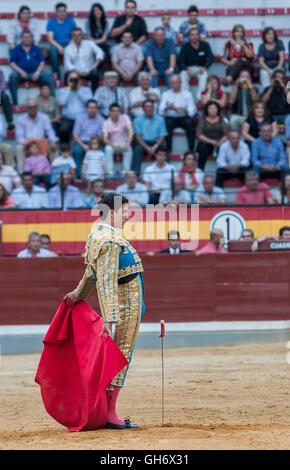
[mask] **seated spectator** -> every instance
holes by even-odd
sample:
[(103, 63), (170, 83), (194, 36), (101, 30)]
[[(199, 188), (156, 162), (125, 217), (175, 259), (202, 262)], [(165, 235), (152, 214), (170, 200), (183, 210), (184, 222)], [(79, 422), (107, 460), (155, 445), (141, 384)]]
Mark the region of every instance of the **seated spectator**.
[(251, 75), (253, 72), (253, 60), (254, 56), (253, 45), (251, 42), (246, 41), (245, 34), (246, 32), (244, 26), (238, 24), (233, 27), (232, 32), (232, 40), (226, 42), (224, 48), (224, 54), (220, 61), (227, 66), (226, 73), (226, 78), (223, 86), (231, 85), (239, 76), (242, 70), (247, 70)]
[(117, 45), (113, 48), (112, 57), (112, 63), (113, 69), (115, 69), (121, 78), (122, 82), (129, 82), (136, 81), (137, 75), (141, 68), (143, 64), (144, 60), (144, 56), (141, 47), (137, 44), (133, 42), (133, 37), (131, 32), (128, 31), (123, 33), (122, 32), (121, 43)]
[(85, 206), (89, 208), (93, 208), (94, 207), (101, 201), (104, 194), (104, 184), (103, 180), (99, 179), (97, 179), (91, 182), (91, 193), (85, 200)]
[(254, 232), (250, 229), (244, 229), (241, 234), (240, 240), (249, 241), (254, 241)]
[[(0, 183), (0, 209), (9, 209), (16, 208), (16, 206), (15, 204), (9, 195), (9, 193), (4, 185)], [(1, 177), (1, 168), (0, 170), (0, 179)]]
[(44, 234), (40, 235), (40, 242), (41, 248), (46, 250), (50, 252), (52, 258), (53, 257), (57, 257), (58, 255), (52, 251), (50, 250), (51, 244), (51, 239), (49, 235), (47, 234)]
[(36, 83), (46, 83), (50, 85), (52, 95), (55, 96), (54, 84), (52, 74), (49, 72), (44, 71), (45, 61), (41, 48), (33, 44), (33, 38), (30, 31), (24, 30), (21, 36), (21, 43), (12, 50), (10, 58), (10, 66), (13, 71), (9, 77), (9, 86), (12, 99), (14, 105), (18, 104), (17, 92), (19, 83), (26, 81), (30, 81)]
[(134, 125), (135, 138), (136, 144), (134, 150), (134, 155), (132, 168), (139, 177), (140, 174), (142, 161), (145, 154), (154, 155), (156, 151), (156, 149), (162, 145), (167, 134), (165, 119), (154, 112), (154, 102), (147, 99), (143, 104), (144, 113), (134, 119), (133, 125)]
[(165, 117), (167, 132), (166, 143), (167, 141), (168, 152), (171, 153), (172, 147), (172, 135), (175, 128), (181, 128), (185, 130), (189, 149), (193, 151), (194, 145), (195, 130), (193, 122), (193, 117), (197, 112), (196, 106), (195, 106), (191, 92), (181, 89), (181, 80), (179, 75), (171, 75), (170, 82), (171, 88), (163, 93), (162, 96), (158, 113)]
[(143, 184), (137, 181), (137, 174), (133, 171), (128, 171), (125, 177), (125, 183), (121, 185), (116, 188), (117, 193), (124, 195), (128, 198), (130, 204), (137, 204), (144, 208), (149, 200), (149, 196), (148, 191), (146, 185)]
[(79, 114), (74, 122), (73, 133), (74, 144), (73, 151), (73, 157), (75, 161), (77, 170), (77, 176), (81, 178), (81, 169), (83, 154), (89, 150), (89, 144), (92, 137), (102, 137), (102, 128), (104, 121), (104, 119), (99, 112), (97, 102), (93, 99), (87, 100), (85, 113)]
[(80, 190), (74, 186), (70, 185), (71, 177), (70, 173), (63, 173), (57, 177), (57, 184), (48, 191), (48, 198), (49, 208), (56, 209), (64, 209), (62, 210), (82, 208), (84, 204)]
[(177, 174), (175, 167), (173, 165), (166, 163), (167, 153), (166, 149), (162, 147), (158, 147), (155, 154), (156, 158), (156, 162), (148, 166), (145, 170), (143, 176), (143, 180), (145, 183), (149, 192), (149, 204), (157, 204), (159, 200), (160, 195), (164, 189), (168, 189), (171, 188), (172, 180)]
[(215, 185), (215, 179), (210, 175), (205, 176), (201, 185), (197, 187), (195, 194), (195, 203), (200, 204), (209, 205), (226, 204), (226, 197), (223, 190), (219, 187)]
[(108, 177), (111, 178), (115, 176), (114, 165), (114, 154), (122, 153), (123, 157), (123, 174), (124, 176), (131, 167), (133, 154), (131, 145), (134, 133), (131, 121), (127, 115), (121, 113), (121, 108), (117, 103), (113, 103), (110, 107), (110, 116), (103, 124), (103, 141), (105, 145), (105, 149), (107, 172)]
[(128, 114), (129, 110), (129, 101), (125, 89), (122, 87), (118, 86), (118, 73), (115, 71), (107, 71), (104, 75), (104, 85), (98, 88), (93, 98), (97, 101), (100, 112), (105, 118), (108, 118), (110, 105), (116, 102), (120, 106), (122, 114)]
[(46, 249), (41, 247), (41, 238), (39, 233), (35, 232), (31, 232), (29, 235), (28, 242), (28, 247), (25, 249), (19, 252), (17, 256), (19, 258), (34, 258), (38, 257), (43, 258), (53, 257), (56, 255), (50, 251)]
[(18, 45), (21, 43), (21, 36), (24, 30), (28, 30), (32, 34), (33, 38), (33, 42), (36, 46), (40, 41), (41, 37), (38, 26), (38, 20), (31, 17), (31, 9), (27, 6), (22, 6), (19, 10), (16, 18), (9, 21), (7, 35), (7, 41), (9, 45), (10, 50), (14, 49)]
[(207, 71), (213, 62), (214, 57), (210, 45), (206, 42), (201, 40), (199, 31), (197, 27), (192, 27), (189, 32), (189, 41), (182, 46), (179, 56), (179, 63), (181, 71), (182, 87), (188, 90), (189, 88), (190, 79), (196, 76), (198, 83), (196, 94), (196, 100), (199, 101), (201, 97), (201, 93), (205, 90), (208, 76), (208, 72)]
[(110, 38), (114, 39), (120, 43), (123, 32), (128, 31), (132, 33), (134, 42), (140, 45), (146, 42), (148, 36), (146, 23), (145, 23), (144, 19), (136, 14), (137, 5), (135, 0), (126, 0), (125, 5), (125, 14), (117, 16), (114, 21), (110, 34)]
[(202, 170), (204, 170), (207, 158), (212, 154), (217, 155), (218, 148), (223, 142), (227, 140), (228, 132), (228, 128), (221, 114), (221, 107), (215, 102), (208, 101), (204, 109), (204, 117), (200, 120), (196, 130), (196, 136), (199, 142), (197, 147), (198, 155), (198, 167)]
[(15, 188), (19, 187), (21, 184), (21, 180), (18, 174), (14, 168), (10, 165), (8, 165), (4, 164), (5, 160), (3, 152), (0, 149), (0, 184), (2, 184), (5, 188), (8, 193), (11, 193), (12, 189)]
[(290, 175), (286, 173), (282, 178), (279, 188), (272, 189), (272, 192), (275, 202), (279, 204), (289, 204), (290, 202)]
[(170, 25), (171, 21), (171, 16), (168, 11), (164, 11), (164, 12), (161, 18), (162, 23), (161, 27), (163, 27), (165, 31), (166, 37), (166, 39), (169, 39), (172, 40), (176, 45), (177, 41), (177, 34), (174, 28)]
[(90, 13), (88, 18), (85, 23), (84, 29), (86, 38), (93, 41), (98, 46), (103, 50), (106, 56), (106, 60), (108, 65), (109, 51), (109, 46), (107, 42), (110, 30), (109, 23), (106, 17), (106, 14), (103, 7), (100, 3), (94, 3), (91, 7)]
[(49, 118), (51, 124), (55, 131), (59, 130), (58, 129), (59, 123), (61, 116), (60, 109), (56, 97), (51, 96), (51, 92), (49, 84), (41, 84), (40, 87), (40, 94), (37, 96), (36, 101), (38, 106), (38, 110), (42, 113), (46, 114)]
[(90, 88), (81, 85), (81, 82), (79, 74), (76, 70), (72, 70), (66, 77), (65, 83), (66, 87), (59, 89), (58, 99), (59, 105), (63, 107), (62, 114), (58, 129), (58, 134), (61, 142), (69, 142), (71, 137), (75, 120), (78, 115), (85, 112), (87, 102), (93, 97)]
[(26, 105), (27, 112), (20, 116), (17, 121), (16, 128), (16, 148), (17, 168), (20, 174), (23, 171), (25, 158), (24, 151), (24, 146), (27, 142), (28, 139), (38, 140), (39, 139), (47, 139), (48, 143), (48, 153), (50, 154), (55, 152), (57, 148), (57, 138), (53, 128), (47, 115), (38, 111), (38, 106), (35, 99), (28, 99)]
[(9, 97), (7, 93), (6, 92), (6, 83), (4, 74), (2, 70), (0, 70), (0, 93), (1, 105), (4, 116), (7, 123), (7, 130), (9, 131), (14, 130), (15, 127), (13, 123), (13, 118), (12, 109)]
[(273, 73), (271, 80), (271, 85), (263, 91), (262, 99), (267, 105), (270, 113), (278, 124), (284, 124), (286, 118), (290, 113), (290, 103), (288, 103), (287, 98), (288, 89), (285, 83), (286, 79), (284, 71), (281, 69), (276, 69)]
[(180, 178), (176, 176), (173, 180), (172, 189), (171, 188), (167, 189), (164, 189), (161, 194), (159, 199), (159, 203), (161, 203), (165, 206), (171, 205), (177, 207), (181, 204), (190, 204), (191, 202), (191, 196), (189, 192), (183, 188), (182, 182)]
[(52, 168), (52, 175), (54, 179), (51, 177), (51, 184), (56, 184), (57, 175), (62, 171), (70, 173), (73, 181), (75, 177), (76, 164), (75, 161), (71, 155), (71, 151), (70, 144), (66, 143), (62, 143), (60, 146), (60, 155), (53, 159), (51, 166)]
[(50, 45), (49, 53), (50, 55), (50, 60), (52, 71), (57, 77), (59, 80), (61, 77), (59, 63), (60, 56), (64, 57), (64, 50), (66, 46), (70, 43), (72, 31), (77, 27), (75, 22), (73, 18), (67, 16), (67, 6), (64, 2), (60, 2), (55, 5), (56, 16), (48, 20), (46, 29), (47, 33), (47, 40)]
[(259, 182), (259, 174), (254, 171), (247, 171), (245, 178), (245, 186), (241, 187), (237, 192), (236, 197), (236, 204), (243, 204), (247, 205), (252, 204), (267, 204), (265, 203), (273, 204), (274, 202), (273, 196), (270, 190), (268, 185), (265, 183)]
[(260, 71), (260, 79), (264, 90), (267, 87), (271, 86), (271, 78), (275, 69), (278, 68), (283, 68), (285, 63), (285, 48), (283, 43), (278, 37), (276, 32), (273, 27), (266, 27), (262, 34), (263, 43), (259, 46), (258, 53), (258, 61), (261, 68)]
[(41, 154), (40, 153), (39, 147), (36, 141), (30, 141), (25, 145), (26, 161), (25, 159), (24, 171), (33, 173), (34, 179), (34, 184), (38, 185), (43, 182), (46, 186), (46, 187), (50, 187), (50, 176), (51, 168), (48, 160), (46, 156)]
[(285, 120), (285, 131), (286, 145), (286, 149), (287, 161), (289, 167), (290, 165), (290, 115), (288, 115)]
[(210, 231), (210, 241), (196, 254), (215, 253), (225, 253), (227, 252), (224, 246), (225, 242), (224, 235), (223, 231), (219, 229), (214, 229)]
[(100, 137), (92, 137), (89, 143), (89, 147), (85, 154), (82, 170), (83, 177), (88, 183), (88, 190), (90, 187), (92, 182), (97, 179), (105, 180), (106, 170), (106, 157), (103, 151), (101, 151), (102, 146), (102, 142)]
[(168, 245), (169, 245), (168, 249), (163, 250), (158, 252), (158, 254), (173, 254), (192, 253), (188, 250), (184, 250), (180, 248), (180, 234), (178, 231), (172, 230), (170, 231), (169, 231), (167, 236), (168, 240)]
[(206, 88), (201, 94), (201, 103), (203, 107), (210, 101), (217, 102), (220, 106), (221, 108), (225, 108), (225, 107), (227, 103), (227, 95), (220, 88), (220, 78), (215, 75), (210, 75), (207, 80), (207, 83)]
[(231, 130), (235, 131), (239, 131), (240, 127), (248, 116), (253, 103), (259, 99), (258, 91), (252, 84), (250, 73), (246, 70), (242, 70), (239, 75), (239, 77), (235, 80), (234, 85), (231, 92), (229, 96), (229, 102), (232, 106), (231, 110), (232, 112), (230, 117), (229, 126)]
[(195, 191), (196, 188), (202, 184), (204, 176), (204, 172), (199, 168), (197, 166), (195, 162), (195, 153), (189, 151), (184, 154), (184, 159), (182, 168), (180, 170), (179, 176), (185, 189), (190, 192)]
[(143, 102), (149, 99), (154, 102), (154, 111), (157, 112), (158, 110), (158, 106), (160, 99), (160, 92), (159, 88), (155, 88), (151, 87), (151, 75), (147, 72), (141, 71), (138, 76), (138, 82), (139, 86), (132, 89), (129, 96), (130, 102), (130, 106), (131, 110), (130, 112), (133, 117), (139, 116), (143, 114)]
[(244, 122), (242, 128), (242, 134), (245, 140), (249, 145), (255, 141), (259, 137), (260, 133), (261, 126), (264, 124), (270, 124), (272, 128), (272, 137), (276, 137), (279, 131), (277, 123), (269, 113), (268, 109), (266, 105), (262, 100), (257, 100), (252, 106), (248, 118)]
[(11, 192), (11, 198), (14, 202), (18, 209), (39, 209), (48, 208), (48, 202), (47, 191), (43, 188), (34, 184), (34, 178), (31, 172), (23, 172), (21, 176), (21, 180), (22, 184)]
[(204, 41), (205, 40), (207, 35), (205, 26), (198, 18), (199, 11), (197, 7), (195, 5), (191, 5), (188, 9), (187, 11), (188, 15), (188, 20), (186, 20), (181, 24), (179, 29), (179, 33), (182, 37), (181, 39), (183, 43), (188, 42), (190, 41), (189, 37), (190, 31), (193, 27), (197, 27), (200, 34), (200, 38)]
[(269, 178), (281, 178), (281, 171), (289, 173), (289, 168), (286, 164), (286, 157), (283, 145), (281, 141), (278, 137), (272, 137), (272, 128), (270, 124), (263, 124), (261, 127), (260, 136), (252, 144), (252, 153), (251, 151), (253, 169), (260, 174), (260, 179)]
[(92, 93), (94, 93), (98, 87), (99, 79), (99, 73), (98, 68), (104, 57), (104, 51), (92, 41), (83, 38), (83, 32), (81, 28), (74, 28), (71, 33), (71, 42), (64, 48), (64, 66), (65, 72), (69, 72), (77, 70), (81, 78), (91, 81), (91, 85)]
[(284, 226), (279, 229), (279, 239), (283, 241), (290, 241), (290, 227), (288, 226)]
[(244, 184), (245, 172), (248, 168), (250, 164), (250, 153), (248, 145), (240, 140), (240, 136), (238, 132), (230, 131), (228, 140), (221, 144), (218, 154), (217, 161), (217, 167), (216, 183), (218, 187), (223, 187), (224, 181), (228, 179), (237, 178), (241, 180)]
[(158, 86), (158, 81), (160, 78), (164, 79), (168, 87), (170, 87), (169, 81), (175, 69), (176, 65), (176, 53), (177, 55), (176, 47), (173, 41), (166, 38), (165, 30), (161, 27), (155, 28), (153, 38), (149, 40), (146, 46), (146, 62), (149, 69), (150, 74), (152, 78), (152, 87), (154, 88)]
[(15, 164), (15, 159), (13, 153), (11, 144), (4, 142), (5, 136), (5, 131), (3, 117), (0, 113), (0, 151), (4, 158), (6, 163), (14, 168)]

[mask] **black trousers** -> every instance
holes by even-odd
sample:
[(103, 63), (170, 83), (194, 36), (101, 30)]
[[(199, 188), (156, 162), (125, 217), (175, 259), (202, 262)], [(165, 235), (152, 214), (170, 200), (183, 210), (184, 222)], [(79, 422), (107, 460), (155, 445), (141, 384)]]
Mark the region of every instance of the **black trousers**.
[(7, 122), (12, 122), (13, 120), (12, 109), (9, 97), (5, 92), (1, 92), (1, 104), (3, 111), (3, 113)]
[(93, 95), (98, 87), (99, 81), (99, 74), (98, 70), (94, 70), (89, 73), (89, 74), (84, 77), (83, 77), (91, 82), (91, 87)]
[(228, 170), (224, 168), (218, 168), (216, 174), (216, 185), (220, 187), (223, 187), (224, 181), (229, 179), (236, 178), (240, 179), (244, 184), (245, 177), (245, 174), (246, 168), (241, 168), (236, 172), (235, 173)]
[(204, 142), (200, 142), (199, 141), (197, 150), (198, 154), (198, 166), (201, 170), (205, 170), (204, 169), (208, 156), (212, 154), (214, 149), (214, 146), (206, 143)]
[(70, 141), (73, 128), (74, 124), (74, 120), (64, 117), (62, 117), (59, 122), (58, 129), (58, 135), (61, 143), (69, 143)]
[(172, 134), (175, 128), (179, 127), (185, 130), (188, 142), (189, 150), (193, 150), (194, 146), (195, 136), (195, 127), (194, 129), (192, 118), (187, 116), (182, 117), (167, 117), (165, 118), (168, 135), (166, 138), (166, 140), (169, 151), (172, 149)]
[(226, 76), (231, 76), (233, 80), (236, 80), (239, 76), (240, 72), (243, 70), (247, 70), (250, 74), (252, 77), (254, 70), (254, 68), (252, 64), (247, 60), (240, 59), (231, 66), (227, 67), (226, 72)]

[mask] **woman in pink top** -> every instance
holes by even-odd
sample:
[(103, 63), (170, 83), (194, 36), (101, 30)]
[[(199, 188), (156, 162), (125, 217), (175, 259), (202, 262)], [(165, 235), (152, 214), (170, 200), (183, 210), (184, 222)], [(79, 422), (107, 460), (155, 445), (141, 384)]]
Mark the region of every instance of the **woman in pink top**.
[(32, 173), (34, 177), (35, 184), (38, 185), (43, 182), (49, 189), (50, 185), (50, 179), (51, 167), (48, 160), (46, 156), (39, 154), (39, 147), (36, 141), (30, 141), (25, 147), (26, 159), (24, 167), (24, 171), (28, 171)]
[(0, 184), (0, 209), (5, 209), (16, 208), (16, 206), (12, 199), (9, 196), (9, 194), (3, 184)]

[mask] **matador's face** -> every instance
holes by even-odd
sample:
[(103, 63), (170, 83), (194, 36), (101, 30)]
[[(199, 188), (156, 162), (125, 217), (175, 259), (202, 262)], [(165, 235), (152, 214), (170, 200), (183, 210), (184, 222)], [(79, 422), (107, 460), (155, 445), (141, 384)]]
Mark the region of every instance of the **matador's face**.
[(128, 204), (123, 204), (118, 211), (113, 212), (113, 226), (117, 228), (122, 228), (129, 219), (130, 218), (129, 213)]

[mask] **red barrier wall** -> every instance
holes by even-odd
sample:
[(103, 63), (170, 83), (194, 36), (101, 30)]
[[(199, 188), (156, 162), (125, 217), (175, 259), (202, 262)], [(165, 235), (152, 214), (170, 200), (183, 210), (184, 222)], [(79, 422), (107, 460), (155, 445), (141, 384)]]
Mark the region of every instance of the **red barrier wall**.
[[(240, 253), (220, 255), (203, 255), (197, 256), (193, 254), (176, 256), (162, 255), (151, 257), (143, 256), (144, 269), (146, 312), (144, 322), (159, 322), (161, 318), (168, 322), (201, 321), (281, 320), (290, 320), (290, 297), (289, 293), (290, 269), (290, 252), (285, 253)], [(14, 259), (0, 258), (0, 324), (49, 324), (64, 294), (74, 289), (83, 272), (84, 267), (82, 258), (60, 257), (48, 259)], [(95, 291), (87, 300), (96, 309), (98, 309), (97, 297)]]

